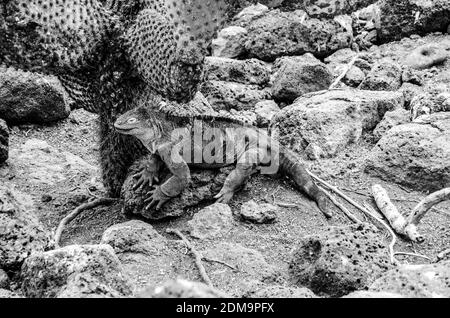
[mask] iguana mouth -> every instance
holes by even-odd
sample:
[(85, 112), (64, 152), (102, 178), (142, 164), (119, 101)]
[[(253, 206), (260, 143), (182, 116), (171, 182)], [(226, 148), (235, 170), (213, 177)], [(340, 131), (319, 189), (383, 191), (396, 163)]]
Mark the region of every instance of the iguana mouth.
[(134, 128), (127, 128), (119, 127), (115, 125), (116, 130), (120, 133), (127, 133), (131, 132)]

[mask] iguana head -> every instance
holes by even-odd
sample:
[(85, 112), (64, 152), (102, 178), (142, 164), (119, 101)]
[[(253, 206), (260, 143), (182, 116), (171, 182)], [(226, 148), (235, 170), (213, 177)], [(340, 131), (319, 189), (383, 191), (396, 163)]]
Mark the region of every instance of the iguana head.
[(139, 107), (129, 111), (119, 117), (116, 121), (114, 125), (117, 131), (122, 134), (134, 136), (138, 138), (145, 143), (148, 143), (156, 140), (161, 137), (161, 132), (159, 127), (157, 123), (153, 117), (151, 110), (144, 107)]

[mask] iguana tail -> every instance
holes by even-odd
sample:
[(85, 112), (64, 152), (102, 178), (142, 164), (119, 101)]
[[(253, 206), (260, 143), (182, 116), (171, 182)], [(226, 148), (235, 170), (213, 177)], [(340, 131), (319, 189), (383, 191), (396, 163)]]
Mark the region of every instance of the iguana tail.
[(281, 146), (280, 151), (280, 172), (283, 173), (291, 178), (301, 190), (302, 190), (311, 198), (315, 200), (320, 210), (328, 217), (332, 217), (332, 212), (331, 203), (328, 198), (318, 186), (314, 182), (312, 178), (306, 170), (302, 163), (301, 164), (301, 159), (296, 153), (289, 149)]

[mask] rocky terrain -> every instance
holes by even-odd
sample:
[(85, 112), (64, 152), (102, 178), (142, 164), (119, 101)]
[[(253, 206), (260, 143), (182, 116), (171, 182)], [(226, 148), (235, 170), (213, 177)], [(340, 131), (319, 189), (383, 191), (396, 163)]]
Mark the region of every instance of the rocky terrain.
[[(66, 227), (59, 248), (53, 239), (58, 224), (70, 211), (93, 198), (105, 195), (99, 169), (98, 115), (76, 108), (56, 78), (1, 66), (0, 71), (0, 297), (306, 297), (450, 297), (450, 257), (440, 253), (450, 248), (450, 201), (439, 204), (426, 215), (417, 228), (426, 240), (418, 245), (399, 235), (394, 251), (411, 254), (396, 254), (397, 264), (391, 264), (388, 246), (391, 239), (386, 229), (356, 208), (346, 206), (363, 223), (355, 224), (336, 207), (332, 219), (327, 219), (310, 199), (294, 188), (292, 182), (285, 178), (255, 175), (229, 205), (215, 204), (213, 197), (220, 189), (229, 169), (218, 171), (193, 171), (190, 187), (159, 214), (151, 214), (143, 208), (142, 192), (131, 190), (133, 180), (126, 180), (122, 201), (83, 212)], [(300, 154), (309, 170), (340, 189), (353, 199), (377, 211), (371, 192), (372, 185), (381, 183), (403, 215), (408, 215), (418, 202), (432, 192), (450, 187), (450, 4), (447, 0), (417, 1), (375, 1), (349, 0), (339, 11), (329, 15), (311, 1), (280, 1), (236, 4), (236, 14), (219, 33), (206, 60), (206, 79), (200, 90), (213, 108), (242, 116), (258, 127), (270, 129), (282, 143)], [(180, 230), (201, 255), (203, 264), (214, 288), (204, 285), (193, 256), (180, 238), (165, 231), (169, 228)], [(409, 10), (394, 11), (400, 4), (420, 12), (411, 18)]]

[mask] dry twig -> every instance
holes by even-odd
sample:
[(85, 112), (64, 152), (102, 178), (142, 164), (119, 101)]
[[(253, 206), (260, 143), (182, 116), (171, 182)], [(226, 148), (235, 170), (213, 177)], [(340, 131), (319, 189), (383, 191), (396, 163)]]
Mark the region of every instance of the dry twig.
[(223, 261), (218, 260), (214, 259), (206, 258), (207, 257), (202, 257), (202, 261), (203, 260), (207, 262), (220, 264), (225, 266), (235, 271), (237, 271), (237, 268)]
[(194, 256), (196, 265), (204, 282), (211, 287), (213, 287), (213, 285), (202, 263), (202, 258), (203, 258), (200, 253), (196, 250), (189, 240), (178, 230), (168, 228), (170, 229), (166, 229), (166, 233), (175, 235), (179, 237), (186, 245)]
[(321, 189), (322, 191), (333, 203), (335, 205), (352, 221), (358, 224), (363, 223), (355, 216), (342, 204), (338, 201), (326, 190), (322, 188)]

